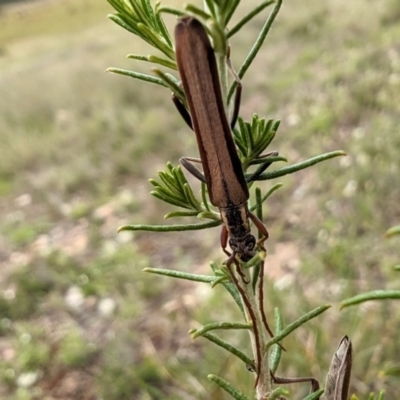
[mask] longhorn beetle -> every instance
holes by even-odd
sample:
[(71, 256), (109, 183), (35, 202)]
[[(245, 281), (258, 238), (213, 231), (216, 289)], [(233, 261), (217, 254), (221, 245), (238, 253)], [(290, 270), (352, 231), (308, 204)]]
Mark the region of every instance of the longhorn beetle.
[[(193, 158), (183, 157), (179, 160), (185, 168), (200, 180), (206, 183), (211, 204), (219, 209), (224, 224), (221, 234), (221, 245), (224, 251), (229, 257), (227, 264), (233, 263), (237, 254), (242, 261), (248, 261), (255, 255), (256, 239), (251, 233), (250, 219), (264, 236), (257, 244), (261, 245), (268, 237), (268, 231), (261, 221), (249, 211), (247, 204), (249, 193), (241, 163), (232, 136), (231, 127), (228, 122), (222, 97), (218, 71), (214, 51), (203, 25), (193, 17), (184, 17), (178, 23), (175, 29), (176, 60), (190, 112), (190, 117), (184, 105), (174, 98), (174, 102), (187, 123), (195, 131), (204, 175), (191, 163), (200, 161)], [(235, 104), (235, 110), (233, 114), (232, 127), (237, 119), (240, 100), (241, 87), (239, 84)], [(267, 161), (251, 178), (253, 179), (271, 164)], [(228, 237), (232, 254), (227, 250)]]

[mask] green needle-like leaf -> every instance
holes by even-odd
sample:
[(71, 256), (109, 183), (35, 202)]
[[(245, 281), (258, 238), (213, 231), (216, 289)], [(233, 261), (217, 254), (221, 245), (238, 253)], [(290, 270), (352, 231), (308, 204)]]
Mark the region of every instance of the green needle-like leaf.
[(180, 207), (187, 209), (191, 209), (191, 208), (187, 203), (165, 193), (164, 190), (166, 190), (162, 187), (158, 187), (156, 191), (151, 191), (150, 194), (155, 197), (163, 201), (175, 206)]
[[(280, 9), (283, 0), (276, 0), (275, 6), (270, 14), (259, 35), (257, 39), (249, 53), (246, 59), (242, 65), (238, 73), (239, 78), (243, 78), (244, 75), (250, 66), (252, 62), (258, 53), (265, 39), (268, 34), (273, 23)], [(229, 92), (228, 97), (228, 104), (238, 83), (234, 82)]]
[(164, 219), (176, 218), (187, 217), (196, 217), (198, 213), (197, 213), (196, 209), (195, 211), (173, 211), (169, 213), (164, 215)]
[(225, 0), (224, 3), (225, 7), (223, 9), (223, 13), (225, 16), (225, 26), (228, 24), (232, 16), (240, 2), (240, 0)]
[(248, 14), (233, 27), (228, 33), (228, 38), (232, 37), (235, 33), (236, 33), (248, 22), (258, 14), (264, 9), (270, 5), (274, 3), (274, 1), (268, 0), (270, 1), (265, 1), (258, 6)]
[(210, 333), (204, 333), (202, 336), (210, 341), (223, 348), (240, 359), (241, 360), (247, 365), (251, 367), (253, 369), (255, 369), (255, 365), (253, 360), (252, 360), (248, 357), (242, 352), (238, 349), (232, 345), (218, 337), (217, 336)]
[(221, 222), (222, 224), (222, 221), (219, 213), (218, 213), (211, 211), (204, 211), (198, 213), (197, 218), (202, 219), (210, 219)]
[(285, 396), (289, 395), (289, 391), (286, 389), (279, 387), (273, 390), (272, 391), (268, 397), (268, 400), (280, 400), (284, 397), (281, 396)]
[(171, 212), (165, 215), (164, 218), (164, 219), (168, 219), (178, 217), (195, 217), (198, 215), (198, 211), (194, 210), (195, 211), (177, 211)]
[(183, 104), (186, 104), (186, 100), (185, 95), (183, 90), (179, 85), (178, 81), (173, 77), (169, 74), (167, 74), (156, 68), (153, 68), (153, 72), (159, 77), (159, 79), (163, 81), (164, 85), (165, 86), (171, 89), (171, 90), (178, 98)]
[(169, 86), (164, 83), (164, 81), (156, 77), (132, 71), (116, 68), (110, 67), (112, 68), (107, 68), (106, 72), (110, 72), (114, 73), (131, 77), (140, 80), (147, 82), (156, 84), (168, 88)]
[[(231, 282), (224, 282), (222, 283), (225, 288), (232, 297), (244, 315), (243, 303), (242, 302), (240, 294), (236, 286), (230, 281)], [(220, 269), (215, 263), (211, 262), (210, 266), (216, 276)], [(226, 275), (225, 272), (224, 275)]]
[(269, 157), (264, 157), (255, 159), (250, 162), (249, 161), (249, 165), (256, 165), (263, 164), (267, 162), (272, 162), (270, 163), (279, 162), (286, 162), (288, 161), (286, 157), (280, 156), (267, 156)]
[(208, 204), (207, 193), (207, 187), (205, 183), (203, 181), (201, 184), (201, 192), (202, 202), (204, 206), (207, 211), (211, 212), (209, 202)]
[(272, 345), (277, 343), (281, 341), (293, 331), (305, 323), (319, 315), (324, 312), (332, 306), (329, 305), (325, 305), (316, 308), (301, 317), (292, 323), (287, 326), (281, 333), (277, 335), (266, 344), (268, 350)]
[(199, 211), (201, 211), (201, 203), (196, 199), (190, 186), (188, 185), (190, 184), (185, 184), (184, 186), (184, 190), (185, 196), (189, 204), (192, 205), (193, 208)]
[(385, 237), (391, 237), (396, 235), (400, 235), (400, 225), (393, 227), (388, 230), (387, 231), (385, 235), (387, 236)]
[(132, 54), (128, 54), (127, 57), (129, 59), (133, 59), (141, 61), (149, 62), (164, 66), (170, 68), (174, 70), (178, 70), (177, 69), (176, 63), (167, 59), (159, 57), (152, 55), (145, 56), (145, 55)]
[(226, 281), (230, 280), (231, 279), (227, 276), (222, 276), (217, 278), (211, 283), (211, 287), (213, 288), (219, 284), (220, 284)]
[(213, 0), (205, 0), (205, 4), (206, 12), (207, 12), (212, 15), (212, 16), (215, 20), (217, 18), (216, 9), (214, 5), (214, 4)]
[(119, 228), (117, 232), (126, 231), (140, 231), (163, 232), (174, 232), (189, 231), (206, 229), (220, 225), (220, 221), (209, 221), (209, 222), (197, 224), (175, 225), (146, 225), (142, 224), (132, 225), (126, 225)]
[(134, 0), (129, 0), (129, 2), (132, 8), (138, 19), (141, 23), (145, 24), (147, 23), (150, 27), (151, 25), (151, 20), (148, 15), (146, 11), (142, 9), (139, 5), (139, 2)]
[(157, 14), (166, 13), (174, 15), (177, 17), (181, 17), (185, 16), (185, 12), (184, 12), (181, 10), (174, 7), (168, 6), (163, 6), (165, 5), (157, 7), (156, 6), (156, 10)]
[(109, 17), (108, 18), (121, 27), (126, 30), (138, 36), (140, 36), (140, 32), (138, 30), (136, 26), (130, 23), (127, 18), (125, 18), (121, 15), (115, 14), (111, 14), (107, 16)]
[[(282, 347), (278, 345), (275, 345), (272, 350), (270, 356), (269, 363), (270, 361), (270, 368), (273, 374), (275, 374), (280, 362), (282, 351)], [(281, 315), (278, 308), (274, 308), (275, 320), (275, 335), (279, 335), (283, 330), (283, 323)]]
[(386, 376), (391, 376), (400, 377), (400, 365), (392, 365), (392, 366), (385, 368), (383, 372)]
[(384, 400), (385, 396), (385, 391), (383, 390), (381, 391), (380, 391), (378, 395), (378, 399), (376, 400)]
[(324, 390), (325, 389), (320, 389), (316, 391), (312, 393), (311, 393), (302, 400), (319, 400), (321, 395), (323, 394)]
[(117, 11), (121, 13), (126, 12), (126, 8), (125, 3), (120, 1), (121, 0), (108, 0), (109, 4)]
[(158, 64), (169, 68), (175, 70), (177, 70), (177, 66), (175, 62), (170, 60), (152, 55), (149, 55), (148, 58), (150, 62)]
[(350, 306), (362, 303), (367, 301), (378, 300), (387, 300), (400, 299), (400, 290), (377, 290), (357, 295), (341, 302), (341, 309)]
[(234, 398), (234, 399), (239, 400), (250, 400), (249, 398), (237, 389), (232, 386), (229, 382), (215, 375), (210, 374), (207, 377), (209, 380), (214, 382), (217, 384)]
[(164, 38), (143, 23), (138, 23), (137, 27), (140, 32), (142, 37), (150, 44), (162, 52), (168, 57), (173, 60), (175, 59), (175, 55), (174, 50), (170, 47), (168, 43), (165, 42)]
[(180, 195), (182, 191), (181, 188), (179, 181), (176, 180), (169, 172), (161, 171), (158, 173), (159, 177), (164, 184), (167, 189), (172, 193), (170, 194), (175, 194), (175, 193)]
[(252, 325), (248, 323), (230, 322), (214, 322), (216, 323), (211, 323), (203, 326), (203, 327), (196, 329), (192, 329), (188, 332), (190, 333), (192, 338), (194, 339), (210, 331), (219, 329), (226, 330), (232, 330), (245, 329), (247, 330), (252, 329)]
[[(307, 168), (316, 164), (327, 160), (333, 158), (340, 156), (345, 156), (346, 154), (345, 152), (338, 150), (340, 151), (335, 151), (316, 156), (305, 161), (298, 163), (276, 170), (269, 172), (264, 173), (259, 176), (256, 180), (258, 181), (274, 179)], [(246, 177), (252, 175), (250, 174), (246, 174)]]
[(189, 14), (193, 14), (191, 15), (195, 16), (204, 21), (206, 21), (212, 18), (212, 16), (202, 9), (192, 4), (185, 4), (185, 11)]
[(155, 274), (167, 276), (175, 278), (183, 279), (187, 280), (200, 282), (207, 283), (211, 283), (215, 277), (213, 276), (201, 275), (188, 273), (180, 271), (164, 269), (154, 268), (145, 268), (144, 267), (143, 272), (147, 272)]
[[(274, 192), (283, 186), (283, 184), (281, 183), (277, 183), (263, 196), (262, 197), (260, 201), (262, 203), (266, 201)], [(248, 209), (252, 212), (256, 209), (257, 205), (258, 204), (256, 204), (252, 206)]]

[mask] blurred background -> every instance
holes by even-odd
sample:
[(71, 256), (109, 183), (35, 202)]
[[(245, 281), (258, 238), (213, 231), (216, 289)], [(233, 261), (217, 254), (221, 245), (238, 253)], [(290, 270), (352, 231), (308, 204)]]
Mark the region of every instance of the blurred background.
[[(152, 66), (124, 58), (129, 53), (150, 54), (152, 49), (105, 18), (112, 10), (105, 0), (56, 0), (2, 1), (0, 8), (0, 399), (110, 399), (227, 399), (231, 398), (206, 379), (208, 372), (224, 376), (251, 397), (254, 379), (241, 363), (203, 339), (190, 340), (188, 329), (217, 320), (240, 321), (240, 316), (222, 287), (174, 280), (140, 272), (146, 266), (209, 274), (209, 260), (224, 261), (219, 245), (219, 229), (189, 233), (116, 233), (118, 226), (128, 223), (163, 223), (163, 215), (173, 209), (151, 196), (149, 180), (170, 161), (176, 166), (181, 155), (197, 156), (195, 137), (175, 111), (168, 90), (103, 71), (110, 66), (149, 72)], [(241, 115), (247, 119), (253, 114), (283, 120), (272, 147), (292, 163), (329, 151), (342, 149), (348, 154), (279, 180), (285, 185), (267, 201), (264, 220), (270, 232), (266, 270), (266, 310), (271, 319), (274, 307), (279, 307), (286, 324), (322, 303), (334, 304), (328, 312), (297, 330), (284, 344), (285, 349), (278, 376), (313, 376), (323, 382), (331, 357), (344, 333), (350, 336), (355, 351), (351, 392), (365, 398), (370, 391), (386, 390), (388, 400), (400, 397), (400, 339), (400, 304), (395, 302), (372, 302), (339, 312), (338, 303), (344, 298), (372, 289), (400, 289), (400, 276), (392, 270), (400, 261), (399, 239), (384, 239), (385, 230), (400, 223), (400, 2), (396, 0), (305, 0), (301, 2), (287, 0), (260, 54), (245, 77)], [(232, 62), (238, 70), (269, 12), (265, 12), (232, 39)], [(220, 335), (248, 351), (247, 333)], [(288, 387), (296, 400), (309, 393), (307, 383)], [(243, 16), (257, 2), (244, 0), (237, 14)], [(259, 184), (265, 193), (277, 180)], [(173, 30), (175, 18), (166, 16), (168, 27)], [(181, 7), (177, 0), (164, 3)]]

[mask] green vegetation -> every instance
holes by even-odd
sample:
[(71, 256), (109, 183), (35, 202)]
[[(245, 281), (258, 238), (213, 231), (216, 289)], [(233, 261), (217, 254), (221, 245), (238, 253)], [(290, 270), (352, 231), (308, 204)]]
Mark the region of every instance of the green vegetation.
[[(219, 230), (179, 234), (141, 233), (115, 233), (118, 226), (128, 223), (161, 223), (169, 208), (147, 194), (153, 188), (146, 182), (170, 161), (176, 166), (181, 155), (196, 155), (195, 139), (173, 108), (168, 92), (124, 77), (104, 74), (105, 68), (112, 66), (149, 72), (149, 65), (123, 59), (127, 53), (147, 53), (143, 44), (105, 19), (111, 6), (98, 0), (39, 3), (23, 12), (0, 13), (0, 348), (0, 398), (15, 400), (59, 396), (64, 399), (90, 398), (96, 393), (108, 400), (131, 399), (225, 399), (230, 398), (206, 378), (209, 372), (222, 375), (246, 393), (253, 384), (252, 376), (217, 347), (201, 339), (192, 341), (186, 331), (218, 319), (235, 320), (237, 312), (219, 287), (174, 281), (140, 272), (145, 267), (171, 268), (189, 272), (208, 273), (207, 259), (223, 260), (218, 243)], [(370, 391), (386, 390), (386, 399), (399, 399), (400, 309), (395, 302), (373, 302), (338, 312), (341, 299), (377, 289), (400, 289), (399, 273), (393, 270), (400, 258), (398, 238), (384, 239), (387, 229), (399, 223), (399, 132), (400, 51), (398, 46), (400, 9), (396, 0), (367, 3), (362, 0), (308, 0), (301, 2), (286, 2), (269, 38), (245, 78), (242, 112), (247, 121), (252, 113), (282, 121), (274, 146), (293, 163), (323, 152), (344, 149), (349, 156), (333, 160), (280, 180), (285, 186), (269, 199), (265, 221), (270, 233), (266, 266), (266, 311), (271, 316), (276, 305), (289, 322), (321, 304), (331, 303), (333, 308), (286, 339), (278, 376), (312, 375), (322, 381), (340, 337), (346, 334), (352, 339), (355, 356), (351, 391), (366, 399)], [(261, 15), (246, 34), (232, 38), (233, 64), (239, 66), (262, 22)], [(287, 387), (300, 398), (309, 391), (306, 384)], [(248, 345), (246, 332), (234, 338), (243, 349)], [(264, 193), (271, 187), (261, 183)], [(242, 9), (252, 7), (245, 1)], [(168, 17), (171, 28), (175, 18)]]

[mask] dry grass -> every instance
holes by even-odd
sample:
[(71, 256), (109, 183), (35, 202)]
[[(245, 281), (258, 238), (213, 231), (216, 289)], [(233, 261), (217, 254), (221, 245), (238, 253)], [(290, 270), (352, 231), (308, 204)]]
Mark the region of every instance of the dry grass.
[[(194, 137), (174, 112), (167, 92), (123, 77), (103, 74), (108, 66), (149, 69), (123, 57), (130, 52), (148, 54), (149, 48), (104, 19), (110, 8), (104, 0), (42, 3), (26, 12), (0, 15), (0, 314), (0, 398), (15, 399), (108, 399), (225, 399), (229, 398), (205, 379), (208, 373), (220, 374), (251, 394), (253, 377), (239, 363), (200, 339), (192, 343), (186, 332), (190, 327), (220, 319), (232, 320), (241, 318), (221, 289), (169, 280), (140, 273), (145, 266), (161, 267), (208, 273), (208, 259), (224, 260), (217, 244), (218, 230), (193, 234), (156, 234), (116, 235), (116, 228), (126, 222), (160, 223), (169, 208), (150, 198), (148, 180), (169, 160), (176, 165), (181, 154), (196, 155)], [(385, 375), (385, 369), (399, 363), (399, 308), (393, 302), (375, 303), (339, 312), (337, 305), (341, 299), (371, 289), (399, 287), (399, 277), (391, 269), (400, 257), (396, 240), (383, 240), (385, 230), (399, 222), (399, 91), (400, 87), (399, 6), (395, 0), (383, 0), (378, 3), (309, 0), (286, 3), (263, 50), (244, 82), (243, 116), (256, 113), (283, 120), (274, 147), (292, 163), (325, 151), (344, 149), (348, 156), (280, 180), (286, 185), (268, 203), (265, 220), (270, 232), (266, 293), (268, 314), (279, 307), (287, 323), (322, 303), (334, 303), (332, 311), (300, 329), (284, 343), (287, 349), (278, 374), (285, 376), (313, 375), (321, 381), (341, 335), (347, 333), (356, 348), (352, 390), (364, 398), (372, 390), (387, 389), (387, 399), (400, 398), (399, 379)], [(232, 42), (234, 63), (238, 66), (255, 37), (262, 21), (261, 17)], [(37, 381), (26, 389), (20, 380), (32, 372)], [(291, 390), (299, 399), (309, 388), (297, 384)], [(247, 335), (228, 338), (247, 348)]]

